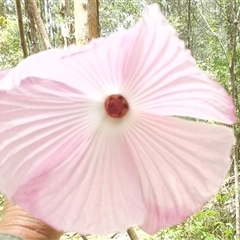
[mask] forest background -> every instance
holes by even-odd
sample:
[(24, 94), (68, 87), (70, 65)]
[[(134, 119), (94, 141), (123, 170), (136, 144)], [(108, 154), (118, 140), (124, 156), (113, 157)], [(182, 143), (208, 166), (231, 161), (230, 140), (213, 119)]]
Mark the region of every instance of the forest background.
[[(217, 80), (233, 97), (237, 110), (237, 114), (239, 118), (239, 97), (240, 69), (240, 0), (140, 0), (136, 1), (132, 0), (27, 0), (0, 0), (0, 70), (13, 67), (29, 55), (50, 48), (63, 48), (75, 43), (79, 45), (86, 44), (92, 37), (107, 36), (112, 32), (133, 26), (141, 15), (142, 10), (147, 4), (158, 3), (162, 11), (169, 21), (175, 27), (195, 58), (200, 68), (208, 73), (212, 78)], [(209, 203), (200, 211), (183, 223), (174, 227), (162, 230), (154, 236), (149, 236), (138, 228), (132, 228), (125, 235), (116, 233), (106, 236), (81, 236), (75, 233), (66, 233), (61, 240), (94, 239), (120, 239), (175, 240), (240, 240), (239, 179), (239, 169), (240, 163), (239, 154), (240, 126), (238, 122), (234, 127), (237, 142), (232, 152), (233, 164), (228, 176), (225, 180), (221, 189)], [(4, 197), (0, 196), (0, 209), (3, 208)]]

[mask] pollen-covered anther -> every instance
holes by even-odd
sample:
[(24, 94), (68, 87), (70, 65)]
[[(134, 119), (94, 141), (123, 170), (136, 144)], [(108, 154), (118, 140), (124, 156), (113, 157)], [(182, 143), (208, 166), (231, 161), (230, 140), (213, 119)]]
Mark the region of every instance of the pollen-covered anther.
[(122, 118), (127, 112), (129, 108), (129, 106), (127, 100), (122, 96), (118, 94), (114, 94), (116, 95), (111, 95), (106, 99), (105, 104), (105, 108), (108, 115), (114, 118)]

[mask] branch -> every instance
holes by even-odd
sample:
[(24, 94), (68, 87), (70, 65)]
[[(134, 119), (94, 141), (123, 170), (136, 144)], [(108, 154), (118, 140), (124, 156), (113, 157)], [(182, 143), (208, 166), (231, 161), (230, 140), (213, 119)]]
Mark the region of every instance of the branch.
[(81, 235), (81, 238), (84, 240), (88, 240), (86, 236), (85, 235)]
[(197, 8), (202, 18), (206, 24), (208, 28), (212, 34), (218, 41), (219, 42), (223, 52), (225, 56), (226, 60), (228, 64), (229, 67), (230, 63), (228, 59), (227, 54), (224, 47), (222, 42), (218, 36), (213, 30), (206, 19), (199, 7), (197, 3), (196, 4)]
[(32, 11), (34, 14), (35, 21), (37, 25), (39, 32), (44, 44), (46, 49), (50, 49), (51, 48), (51, 44), (47, 33), (43, 22), (40, 14), (38, 10), (38, 8), (35, 0), (25, 0), (25, 2), (32, 10)]
[(133, 227), (132, 227), (128, 229), (127, 232), (131, 240), (139, 240), (139, 239)]

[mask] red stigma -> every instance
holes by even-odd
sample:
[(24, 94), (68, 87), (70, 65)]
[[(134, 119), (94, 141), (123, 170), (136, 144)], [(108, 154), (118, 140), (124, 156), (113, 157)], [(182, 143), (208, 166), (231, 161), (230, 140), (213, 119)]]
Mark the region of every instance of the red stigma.
[(111, 95), (106, 99), (105, 104), (105, 108), (108, 115), (114, 118), (120, 118), (124, 116), (127, 112), (129, 108), (129, 107), (128, 103), (124, 97), (118, 94), (114, 95)]

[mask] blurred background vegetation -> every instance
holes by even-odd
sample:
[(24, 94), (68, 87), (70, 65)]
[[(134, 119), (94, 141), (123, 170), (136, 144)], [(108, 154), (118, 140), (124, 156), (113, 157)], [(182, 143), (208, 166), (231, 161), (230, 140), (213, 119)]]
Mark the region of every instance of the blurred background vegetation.
[[(240, 0), (158, 0), (154, 1), (148, 0), (140, 0), (136, 1), (130, 0), (88, 0), (93, 2), (99, 22), (99, 36), (106, 36), (113, 32), (124, 28), (128, 28), (135, 24), (141, 14), (142, 9), (148, 4), (155, 2), (159, 4), (162, 11), (170, 22), (177, 30), (196, 59), (198, 66), (220, 82), (233, 97), (237, 109), (237, 113), (239, 117), (239, 102), (240, 62), (240, 17)], [(82, 1), (64, 0), (0, 0), (0, 70), (13, 67), (21, 61), (24, 57), (51, 47), (56, 48), (66, 47), (76, 42), (76, 23), (77, 15), (73, 10)], [(164, 229), (154, 236), (149, 236), (136, 227), (136, 232), (139, 239), (186, 240), (240, 240), (239, 197), (239, 133), (240, 129), (237, 123), (234, 128), (237, 141), (232, 153), (233, 165), (218, 194), (197, 213), (185, 222), (172, 228)], [(90, 239), (128, 239), (129, 235), (113, 233), (107, 236), (80, 236), (74, 233), (66, 233), (61, 240), (86, 238)], [(39, 16), (34, 11), (33, 4), (37, 4)], [(0, 211), (3, 207), (3, 195), (0, 199)], [(44, 29), (40, 28), (43, 23)]]

